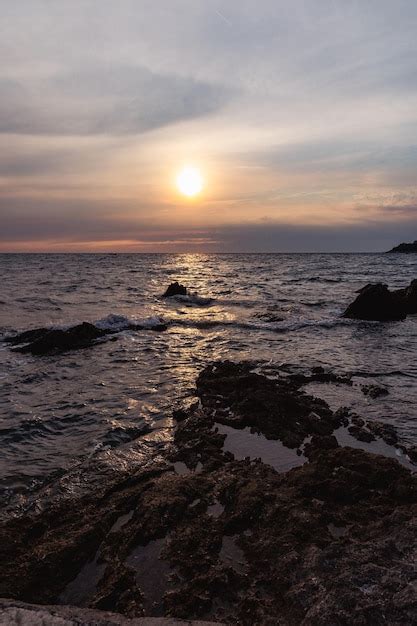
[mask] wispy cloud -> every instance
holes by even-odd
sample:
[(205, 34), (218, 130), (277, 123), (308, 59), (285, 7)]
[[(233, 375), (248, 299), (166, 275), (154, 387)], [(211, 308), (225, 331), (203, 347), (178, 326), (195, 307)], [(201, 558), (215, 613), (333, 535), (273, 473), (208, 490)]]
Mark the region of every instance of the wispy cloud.
[(174, 75), (156, 73), (142, 67), (125, 67), (96, 68), (87, 72), (82, 69), (75, 73), (56, 76), (35, 85), (27, 85), (10, 80), (0, 81), (2, 96), (0, 103), (0, 132), (9, 134), (62, 135), (92, 135), (97, 134), (114, 135), (143, 133), (181, 121), (205, 116), (222, 108), (233, 96), (234, 90), (228, 87)]

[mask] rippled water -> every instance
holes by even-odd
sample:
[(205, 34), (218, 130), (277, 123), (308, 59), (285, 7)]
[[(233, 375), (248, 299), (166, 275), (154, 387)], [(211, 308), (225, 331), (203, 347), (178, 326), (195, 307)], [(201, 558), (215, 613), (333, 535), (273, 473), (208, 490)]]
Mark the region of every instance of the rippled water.
[[(356, 290), (368, 282), (382, 281), (397, 289), (417, 277), (416, 255), (340, 254), (130, 255), (0, 255), (0, 334), (48, 325), (66, 325), (85, 320), (119, 328), (117, 339), (88, 349), (47, 357), (35, 357), (13, 353), (0, 342), (0, 408), (1, 484), (4, 495), (38, 485), (46, 477), (104, 449), (115, 448), (151, 429), (161, 429), (169, 437), (172, 407), (182, 397), (192, 394), (196, 375), (207, 362), (220, 358), (260, 360), (273, 367), (306, 368), (322, 365), (340, 372), (354, 372), (356, 384), (353, 388), (322, 385), (319, 391), (335, 408), (343, 404), (352, 406), (361, 414), (394, 423), (407, 441), (417, 441), (417, 316), (410, 316), (405, 322), (373, 323), (344, 320), (339, 317)], [(125, 331), (126, 318), (141, 320), (160, 316), (170, 325), (166, 333)], [(201, 297), (213, 298), (208, 302), (195, 297), (181, 301), (159, 298), (169, 283), (177, 279)], [(389, 389), (389, 395), (374, 401), (362, 395), (359, 385), (364, 382), (382, 384)]]

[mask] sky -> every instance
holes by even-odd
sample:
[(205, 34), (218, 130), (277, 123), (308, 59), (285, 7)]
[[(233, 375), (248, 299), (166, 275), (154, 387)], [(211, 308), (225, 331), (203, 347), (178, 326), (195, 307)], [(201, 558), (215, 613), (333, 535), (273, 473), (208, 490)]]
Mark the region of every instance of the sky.
[[(417, 4), (416, 0), (117, 0), (0, 0), (0, 252), (223, 252), (380, 251), (417, 238)], [(191, 200), (180, 194), (174, 179), (185, 165), (199, 168), (204, 181), (203, 191)]]

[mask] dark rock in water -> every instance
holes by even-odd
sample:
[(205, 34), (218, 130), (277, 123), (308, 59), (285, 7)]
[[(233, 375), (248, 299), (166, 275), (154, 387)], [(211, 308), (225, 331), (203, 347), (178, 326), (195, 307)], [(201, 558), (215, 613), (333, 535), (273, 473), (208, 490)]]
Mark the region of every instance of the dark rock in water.
[(169, 297), (180, 295), (184, 296), (187, 295), (187, 288), (176, 281), (176, 282), (170, 284), (169, 286), (163, 295), (164, 298)]
[[(59, 329), (52, 329), (44, 331), (31, 331), (35, 333), (38, 332), (35, 339), (29, 339), (30, 343), (21, 347), (14, 348), (15, 351), (23, 353), (30, 353), (36, 355), (42, 355), (89, 347), (95, 342), (109, 333), (107, 331), (99, 329), (92, 324), (85, 322), (65, 330)], [(24, 333), (14, 338), (14, 343), (21, 343), (28, 340), (28, 333)]]
[(407, 314), (407, 310), (403, 299), (396, 294), (389, 291), (386, 285), (379, 283), (377, 284), (368, 284), (358, 292), (359, 294), (354, 302), (350, 304), (342, 316), (346, 318), (373, 321), (395, 321), (404, 320)]
[(409, 457), (413, 463), (417, 464), (417, 445), (415, 445), (406, 450), (406, 453), (407, 451)]
[(305, 449), (305, 454), (311, 461), (320, 451), (327, 450), (331, 450), (339, 447), (336, 437), (334, 435), (326, 436), (320, 436), (314, 435), (309, 443), (306, 444)]
[(415, 278), (407, 288), (393, 292), (399, 295), (404, 300), (406, 309), (408, 314), (413, 314), (417, 313), (417, 281)]
[(402, 243), (388, 251), (388, 253), (417, 253), (417, 240), (412, 243)]
[(370, 431), (375, 435), (380, 438), (389, 445), (394, 446), (398, 443), (398, 438), (396, 430), (394, 426), (376, 421), (372, 420), (367, 422), (367, 426)]
[(335, 372), (327, 371), (321, 366), (317, 366), (312, 368), (310, 375), (298, 373), (289, 375), (289, 379), (298, 385), (305, 385), (311, 383), (329, 383), (344, 384), (350, 386), (354, 386), (350, 375), (344, 375), (336, 374)]
[(356, 425), (351, 425), (353, 426), (349, 426), (348, 431), (353, 437), (359, 441), (369, 443), (375, 440), (375, 436), (370, 432), (364, 428)]
[[(249, 365), (226, 362), (211, 365), (200, 374), (196, 387), (201, 401), (182, 413), (167, 460), (146, 461), (132, 468), (125, 458), (118, 471), (106, 469), (105, 477), (88, 488), (90, 475), (76, 468), (45, 487), (26, 510), (0, 524), (0, 596), (55, 606), (74, 585), (88, 581), (81, 604), (90, 610), (116, 611), (131, 618), (142, 617), (147, 606), (149, 615), (164, 615), (176, 619), (204, 619), (245, 626), (319, 626), (381, 624), (409, 625), (417, 622), (415, 553), (417, 542), (417, 478), (396, 461), (356, 449), (339, 447), (330, 427), (339, 424), (326, 404), (302, 393), (292, 381), (273, 381), (252, 371)], [(270, 439), (283, 437), (300, 441), (306, 432), (312, 435), (308, 451), (310, 462), (281, 474), (258, 459), (237, 460), (223, 449), (224, 436), (214, 429), (217, 422), (241, 428), (251, 425)], [(317, 419), (329, 425), (329, 435), (319, 436), (310, 427)], [(184, 462), (190, 470), (179, 475), (170, 463)], [(96, 474), (101, 469), (97, 459), (85, 467)], [(207, 512), (214, 503), (222, 509), (217, 517)], [(74, 621), (84, 624), (82, 614), (75, 608)], [(98, 613), (88, 623), (102, 625)]]
[(379, 397), (388, 395), (389, 393), (387, 389), (383, 387), (381, 387), (377, 385), (362, 385), (361, 388), (362, 392), (373, 399), (375, 399)]
[(390, 291), (387, 286), (380, 283), (376, 284), (369, 284), (358, 291), (359, 294), (355, 301), (347, 308), (343, 316), (348, 318), (365, 320), (386, 321), (396, 321), (405, 319), (408, 314), (413, 314), (417, 313), (417, 281), (415, 278), (407, 288)]
[(13, 345), (17, 345), (26, 343), (33, 342), (41, 338), (51, 330), (47, 328), (40, 328), (22, 332), (15, 335), (4, 338), (4, 342), (9, 343)]
[(161, 324), (156, 324), (152, 326), (148, 327), (145, 326), (143, 327), (136, 325), (133, 327), (129, 329), (131, 330), (149, 330), (155, 332), (163, 332), (167, 330), (168, 328), (167, 324), (163, 323), (159, 323)]
[[(65, 352), (71, 350), (86, 348), (94, 345), (100, 340), (107, 336), (116, 335), (118, 331), (114, 329), (104, 329), (87, 322), (85, 322), (66, 329), (41, 328), (22, 332), (10, 337), (6, 337), (4, 341), (18, 347), (13, 348), (13, 351), (23, 353), (30, 353), (34, 355), (42, 355)], [(137, 331), (144, 330), (148, 330), (156, 332), (167, 331), (167, 325), (161, 321), (161, 323), (150, 326), (142, 326), (136, 323), (126, 327), (125, 330)]]
[(405, 292), (405, 297), (407, 305), (407, 313), (414, 314), (412, 313), (417, 313), (417, 279), (413, 279), (407, 288)]

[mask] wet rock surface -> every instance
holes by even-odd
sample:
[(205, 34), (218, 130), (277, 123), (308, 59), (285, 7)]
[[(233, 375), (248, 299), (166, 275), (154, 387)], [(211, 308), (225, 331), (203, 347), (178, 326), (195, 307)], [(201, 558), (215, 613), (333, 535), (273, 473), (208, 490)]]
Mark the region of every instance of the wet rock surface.
[(203, 405), (211, 417), (220, 423), (239, 428), (250, 427), (263, 434), (268, 438), (277, 439), (290, 448), (296, 448), (301, 445), (306, 437), (313, 434), (328, 435), (343, 422), (332, 412), (324, 401), (305, 394), (298, 388), (307, 381), (305, 377), (296, 377), (279, 380), (271, 380), (264, 376), (251, 371), (246, 364), (236, 364), (229, 361), (207, 367), (197, 379), (197, 392)]
[(370, 397), (373, 399), (375, 399), (379, 397), (388, 395), (389, 394), (388, 390), (384, 387), (383, 387), (376, 385), (362, 385), (361, 387), (363, 394)]
[(369, 284), (359, 290), (357, 298), (348, 307), (342, 316), (346, 318), (375, 321), (397, 321), (404, 320), (407, 315), (407, 309), (405, 304), (403, 298), (394, 293), (389, 291), (387, 285), (379, 284)]
[[(368, 423), (343, 411), (333, 413), (324, 402), (307, 395), (291, 379), (273, 380), (253, 372), (251, 365), (226, 362), (209, 365), (196, 380), (199, 400), (176, 412), (178, 423), (173, 443), (158, 460), (108, 474), (100, 488), (72, 490), (62, 499), (62, 481), (49, 487), (47, 506), (39, 499), (30, 509), (0, 526), (0, 595), (23, 601), (57, 605), (71, 592), (80, 593), (79, 605), (97, 610), (115, 611), (129, 617), (170, 616), (180, 619), (202, 619), (248, 625), (411, 624), (417, 619), (417, 540), (417, 478), (395, 460), (338, 445), (337, 432), (347, 426), (371, 433)], [(224, 446), (226, 436), (219, 426), (241, 430), (248, 429), (300, 451), (302, 465), (282, 474), (258, 457), (238, 460)], [(380, 424), (371, 434), (379, 438), (378, 428), (387, 433)], [(90, 584), (86, 587), (83, 576), (87, 569)]]
[(183, 285), (176, 281), (172, 283), (168, 286), (168, 287), (163, 295), (164, 298), (168, 297), (179, 296), (177, 295), (186, 296), (187, 294), (187, 288)]
[[(30, 353), (34, 355), (41, 355), (61, 353), (63, 352), (91, 347), (98, 343), (104, 339), (116, 334), (115, 330), (99, 328), (93, 324), (84, 322), (67, 329), (43, 328), (26, 331), (5, 338), (4, 341), (12, 345), (15, 352), (26, 353)], [(163, 331), (167, 329), (166, 325), (161, 323), (151, 327), (147, 327), (135, 324), (125, 330), (144, 330)]]
[(393, 293), (403, 301), (405, 307), (408, 314), (413, 314), (417, 313), (417, 281), (415, 278), (410, 284), (407, 288), (394, 291)]
[(4, 626), (127, 626), (212, 626), (213, 622), (191, 621), (176, 620), (172, 618), (136, 618), (130, 619), (118, 614), (74, 607), (58, 606), (42, 606), (4, 599), (0, 599), (0, 623)]
[(407, 315), (417, 313), (417, 280), (413, 280), (408, 287), (401, 289), (390, 291), (387, 286), (381, 283), (367, 285), (358, 291), (358, 295), (354, 302), (350, 304), (344, 313), (343, 317), (355, 319), (374, 321), (400, 321), (405, 319)]
[(61, 352), (89, 347), (103, 337), (108, 334), (105, 330), (98, 329), (92, 324), (85, 322), (65, 330), (59, 329), (37, 329), (16, 336), (8, 341), (13, 344), (25, 344), (17, 347), (13, 350), (23, 353), (30, 353), (36, 355), (41, 355), (54, 352)]

